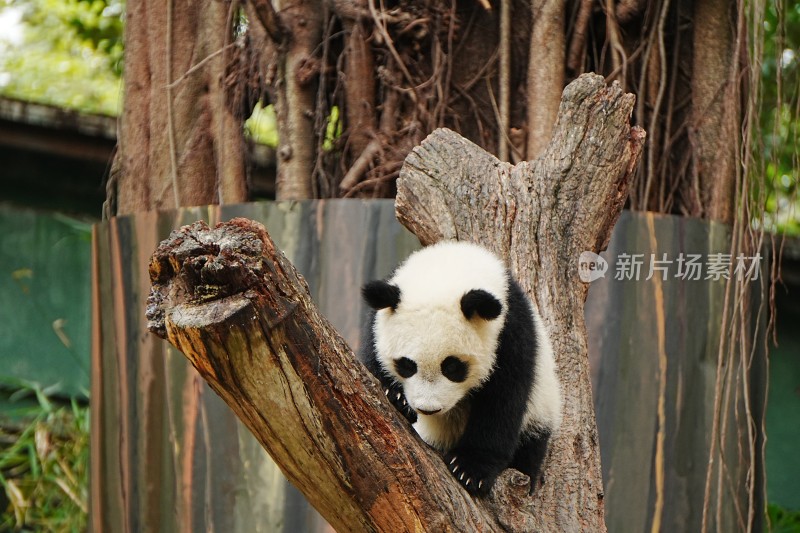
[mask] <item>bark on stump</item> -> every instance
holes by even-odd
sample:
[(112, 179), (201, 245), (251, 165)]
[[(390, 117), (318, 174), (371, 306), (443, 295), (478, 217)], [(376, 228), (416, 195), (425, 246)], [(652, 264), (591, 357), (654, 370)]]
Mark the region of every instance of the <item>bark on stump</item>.
[(241, 218), (209, 229), (202, 221), (174, 232), (155, 252), (150, 269), (153, 288), (147, 309), (150, 329), (178, 347), (262, 443), (285, 474), (333, 526), (341, 531), (494, 531), (595, 531), (603, 529), (602, 479), (589, 380), (583, 308), (587, 287), (577, 277), (577, 257), (584, 250), (599, 251), (606, 244), (627, 195), (627, 184), (638, 159), (644, 134), (627, 123), (634, 100), (615, 86), (608, 89), (600, 76), (582, 76), (565, 89), (551, 145), (540, 160), (511, 167), (450, 131), (438, 130), (409, 156), (398, 184), (397, 208), (400, 219), (427, 244), (444, 237), (479, 241), (506, 257), (525, 289), (536, 299), (554, 341), (564, 387), (565, 405), (564, 428), (555, 440), (547, 465), (546, 482), (531, 500), (527, 495), (529, 479), (516, 471), (506, 470), (488, 499), (472, 499), (450, 475), (438, 454), (424, 444), (384, 397), (377, 381), (359, 364), (351, 350), (312, 303), (305, 282), (277, 249), (261, 225)]

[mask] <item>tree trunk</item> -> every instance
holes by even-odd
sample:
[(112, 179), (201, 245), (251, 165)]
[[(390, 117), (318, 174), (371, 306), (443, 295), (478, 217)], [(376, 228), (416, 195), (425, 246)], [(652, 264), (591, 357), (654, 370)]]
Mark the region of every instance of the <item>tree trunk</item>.
[(109, 204), (106, 215), (183, 206), (241, 202), (246, 199), (246, 183), (241, 120), (229, 106), (224, 81), (225, 47), (230, 44), (232, 29), (231, 3), (211, 2), (194, 5), (184, 0), (161, 2), (132, 0), (126, 6), (124, 94), (125, 104), (120, 121), (118, 150), (112, 174), (112, 197), (116, 192), (116, 201)]
[(507, 469), (488, 498), (473, 500), (452, 477), (436, 452), (423, 444), (385, 398), (376, 380), (356, 361), (355, 356), (311, 302), (305, 283), (275, 247), (261, 225), (238, 218), (211, 231), (200, 222), (174, 233), (157, 249), (150, 266), (153, 289), (148, 307), (149, 328), (175, 344), (253, 432), (289, 478), (332, 525), (341, 531), (460, 531), (471, 530), (556, 531), (603, 530), (603, 492), (589, 380), (583, 310), (586, 287), (577, 277), (577, 257), (583, 250), (598, 251), (605, 246), (626, 197), (629, 180), (641, 150), (644, 132), (627, 124), (634, 99), (616, 87), (606, 88), (601, 76), (581, 76), (565, 90), (553, 142), (540, 160), (511, 167), (450, 131), (438, 130), (409, 156), (401, 177), (397, 208), (399, 216), (426, 244), (445, 237), (481, 241), (507, 258), (524, 286), (537, 302), (553, 339), (562, 377), (565, 400), (564, 424), (547, 462), (546, 483), (529, 500), (527, 476)]
[(564, 26), (564, 0), (535, 0), (532, 9), (532, 31), (530, 39), (530, 47), (527, 84), (528, 123), (527, 156), (529, 160), (539, 157), (547, 148), (551, 138), (559, 105), (559, 98), (564, 82), (565, 45)]
[(736, 4), (725, 0), (702, 0), (695, 3), (694, 22), (694, 48), (692, 83), (691, 137), (695, 151), (694, 160), (694, 181), (699, 185), (700, 200), (703, 210), (702, 215), (706, 218), (732, 224), (734, 219), (736, 177), (738, 171), (742, 126), (741, 122), (739, 81), (740, 73), (737, 51), (740, 45), (737, 41), (737, 8)]
[(316, 161), (315, 148), (317, 144), (314, 125), (317, 91), (317, 79), (321, 67), (315, 53), (321, 39), (324, 6), (319, 0), (277, 1), (277, 10), (286, 11), (282, 20), (290, 36), (282, 48), (279, 60), (275, 99), (279, 140), (276, 191), (276, 198), (280, 200), (296, 200), (314, 198), (314, 191), (312, 178)]

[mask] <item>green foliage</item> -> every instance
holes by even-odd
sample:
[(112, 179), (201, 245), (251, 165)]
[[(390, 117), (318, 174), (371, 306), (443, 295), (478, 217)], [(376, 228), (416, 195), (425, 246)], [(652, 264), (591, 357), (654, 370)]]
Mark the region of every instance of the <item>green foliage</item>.
[(800, 533), (800, 511), (790, 511), (774, 504), (769, 504), (767, 509), (768, 525), (765, 530), (775, 533)]
[(21, 13), (21, 38), (18, 43), (0, 36), (0, 93), (7, 96), (90, 112), (116, 115), (119, 109), (123, 46), (122, 36), (124, 3), (120, 0), (0, 0), (0, 14), (14, 12)]
[(324, 141), (323, 142), (323, 149), (328, 152), (332, 151), (335, 146), (335, 142), (342, 136), (342, 122), (341, 120), (338, 106), (331, 106), (330, 114), (327, 118), (327, 122)]
[[(257, 143), (276, 148), (279, 143), (276, 112), (272, 104), (263, 107), (260, 101), (255, 107), (252, 114), (245, 122), (245, 134)], [(328, 152), (334, 149), (336, 141), (342, 136), (342, 125), (338, 106), (333, 106), (327, 120), (323, 142), (323, 149)]]
[(767, 192), (765, 209), (767, 229), (800, 236), (800, 199), (798, 195), (798, 182), (800, 178), (800, 160), (797, 141), (800, 130), (800, 119), (798, 101), (800, 89), (800, 9), (800, 2), (781, 3), (782, 12), (776, 11), (776, 4), (770, 2), (767, 7), (766, 18), (764, 22), (765, 37), (762, 73), (760, 124), (760, 137), (763, 144), (763, 156), (766, 163), (765, 181)]
[(276, 148), (278, 144), (277, 121), (274, 106), (270, 105), (264, 106), (259, 102), (255, 107), (251, 116), (245, 122), (245, 134), (251, 138), (254, 142)]
[(87, 523), (89, 453), (89, 409), (74, 400), (67, 406), (56, 404), (39, 384), (5, 377), (0, 382), (4, 389), (13, 388), (12, 401), (32, 397), (36, 401), (21, 409), (15, 414), (29, 421), (23, 424), (8, 424), (0, 429), (0, 530), (70, 531), (85, 531)]

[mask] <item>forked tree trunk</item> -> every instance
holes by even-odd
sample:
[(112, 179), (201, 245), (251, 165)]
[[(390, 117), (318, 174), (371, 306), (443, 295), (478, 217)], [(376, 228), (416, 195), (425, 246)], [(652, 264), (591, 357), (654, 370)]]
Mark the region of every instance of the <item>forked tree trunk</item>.
[(241, 219), (210, 229), (200, 222), (173, 233), (157, 250), (151, 263), (152, 294), (148, 309), (151, 329), (177, 346), (253, 432), (288, 477), (331, 524), (340, 531), (494, 531), (603, 531), (603, 494), (597, 436), (592, 407), (583, 312), (586, 287), (577, 276), (577, 257), (584, 250), (600, 251), (626, 199), (629, 179), (637, 161), (645, 134), (627, 123), (634, 100), (617, 87), (607, 88), (600, 76), (582, 76), (565, 90), (552, 142), (541, 159), (511, 167), (450, 131), (438, 130), (409, 156), (399, 182), (398, 215), (426, 244), (445, 237), (480, 241), (505, 256), (527, 290), (536, 299), (555, 343), (565, 394), (565, 422), (547, 462), (546, 481), (533, 499), (527, 498), (528, 478), (507, 469), (488, 499), (472, 499), (452, 477), (436, 452), (425, 445), (384, 397), (376, 380), (359, 364), (346, 344), (314, 307), (305, 284), (259, 224)]
[(565, 89), (550, 143), (540, 158), (514, 166), (502, 162), (456, 135), (440, 129), (408, 157), (398, 186), (397, 207), (398, 218), (427, 245), (445, 238), (480, 242), (506, 259), (520, 283), (537, 304), (551, 337), (561, 377), (564, 401), (564, 423), (554, 441), (546, 465), (545, 484), (538, 489), (529, 507), (543, 526), (542, 531), (603, 531), (603, 489), (598, 439), (590, 383), (584, 309), (588, 285), (578, 279), (578, 258), (583, 251), (599, 252), (607, 246), (614, 225), (627, 199), (629, 181), (638, 161), (644, 139), (644, 131), (627, 123), (634, 103), (634, 95), (624, 94), (617, 85), (607, 89), (601, 76), (583, 75)]

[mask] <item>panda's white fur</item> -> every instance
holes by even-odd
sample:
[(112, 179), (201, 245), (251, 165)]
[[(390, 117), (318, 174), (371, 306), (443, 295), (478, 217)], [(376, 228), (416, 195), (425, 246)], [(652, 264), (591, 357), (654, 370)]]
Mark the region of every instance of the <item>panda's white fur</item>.
[(548, 428), (554, 430), (560, 427), (562, 419), (562, 412), (560, 383), (557, 376), (557, 372), (552, 345), (537, 310), (533, 307), (532, 312), (535, 319), (537, 340), (539, 348), (535, 365), (537, 378), (530, 396), (525, 419), (530, 424), (525, 426), (534, 430), (538, 427)]
[[(395, 305), (377, 306), (370, 337), (375, 346), (368, 347), (367, 361), (374, 357), (381, 368), (370, 368), (375, 372), (402, 386), (402, 392), (391, 392), (399, 401), (401, 394), (416, 414), (415, 429), (427, 443), (447, 453), (458, 445), (470, 418), (473, 398), (487, 380), (511, 379), (515, 377), (496, 377), (495, 368), (500, 340), (507, 322), (511, 278), (507, 268), (500, 259), (483, 247), (465, 242), (445, 241), (412, 254), (386, 282), (399, 290), (399, 300)], [(530, 312), (535, 336), (535, 353), (513, 355), (517, 358), (530, 358), (534, 377), (527, 393), (527, 404), (519, 406), (524, 412), (518, 437), (523, 442), (543, 434), (544, 443), (561, 424), (561, 395), (551, 343), (534, 303), (523, 296), (515, 283), (516, 312)], [(497, 318), (486, 319), (474, 315), (468, 318), (462, 310), (462, 296), (475, 289), (489, 293), (502, 305)], [(468, 373), (462, 382), (453, 381), (443, 375), (442, 362), (446, 356), (455, 356), (467, 365)], [(416, 364), (416, 373), (404, 379), (395, 368), (396, 359), (408, 358)], [(507, 445), (512, 448), (518, 444), (510, 441)], [(519, 305), (520, 297), (528, 304)], [(526, 329), (520, 335), (531, 335)], [(505, 384), (499, 384), (501, 394)]]

